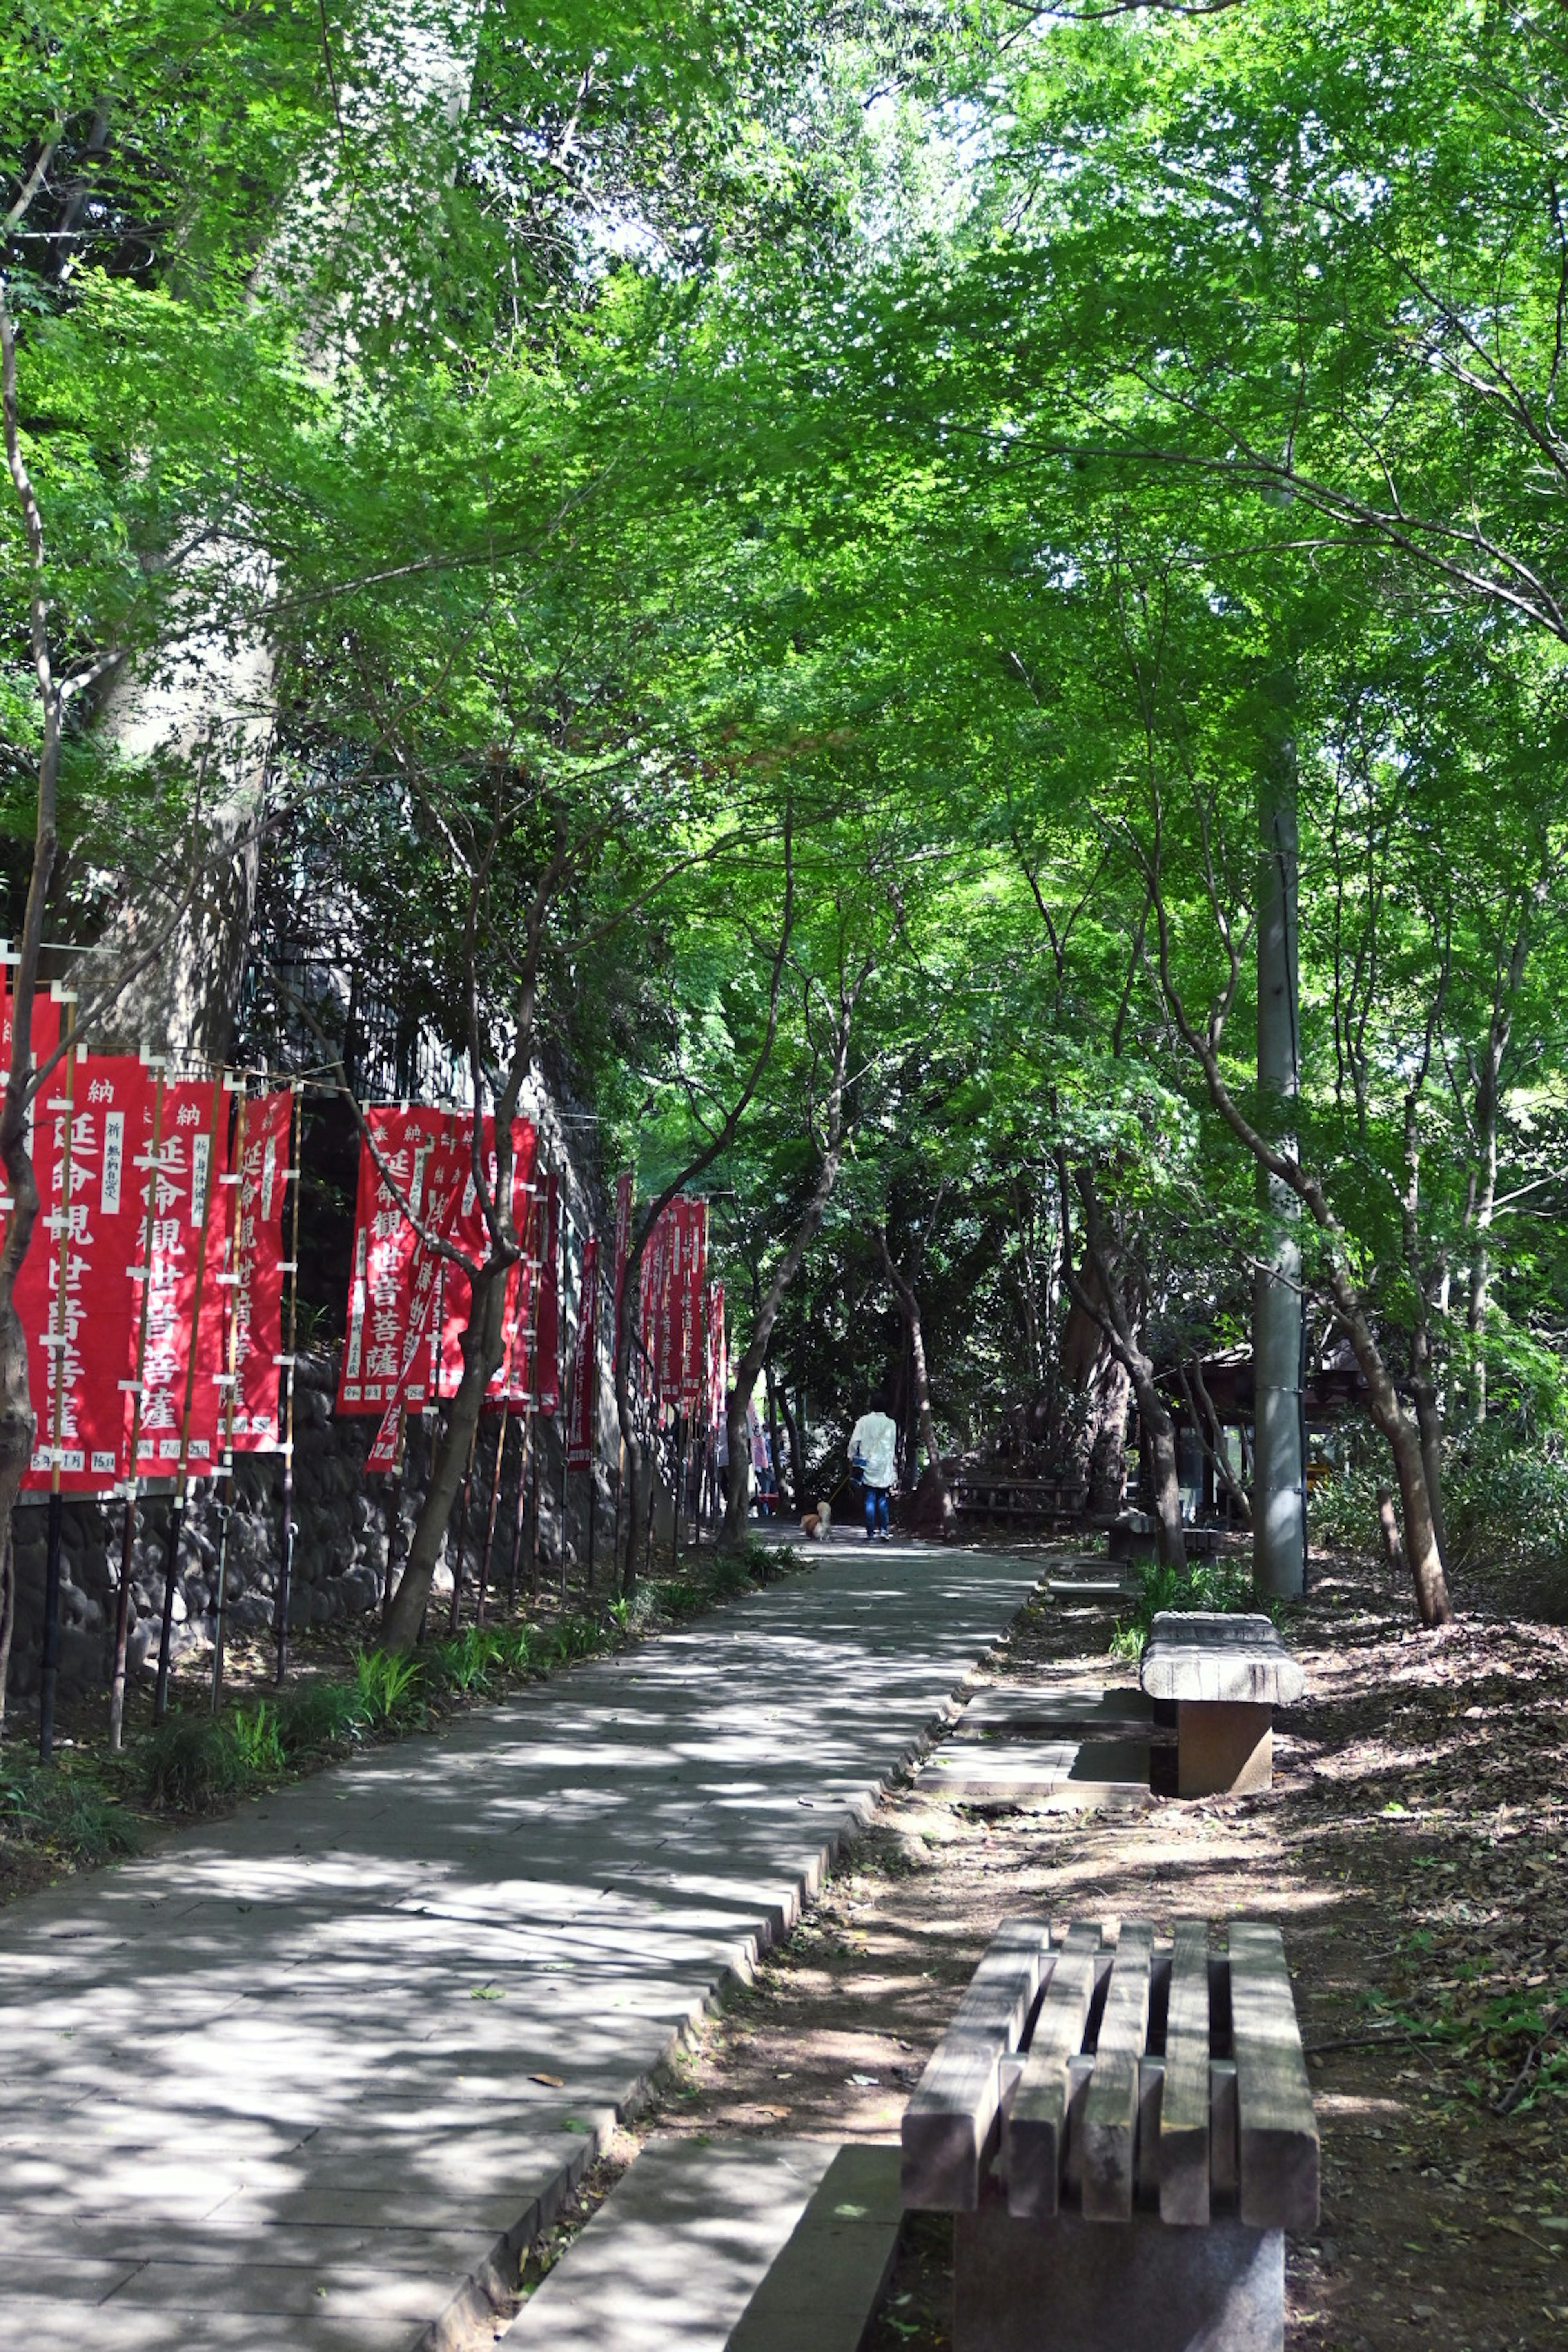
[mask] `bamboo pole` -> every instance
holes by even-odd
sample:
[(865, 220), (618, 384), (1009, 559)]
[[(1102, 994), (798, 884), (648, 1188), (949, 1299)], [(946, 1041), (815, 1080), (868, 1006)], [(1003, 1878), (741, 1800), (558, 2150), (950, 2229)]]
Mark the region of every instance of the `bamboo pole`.
[(288, 1324), (282, 1364), (282, 1445), (281, 1519), (276, 1633), (277, 1658), (275, 1682), (280, 1687), (286, 1676), (294, 1532), (292, 1515), (300, 1213), (302, 1131), (302, 1082), (293, 1081), (290, 1164), (288, 1173), (293, 1184)]
[(52, 1355), (51, 1480), (47, 1511), (45, 1600), (39, 1713), (39, 1760), (44, 1766), (52, 1763), (55, 1711), (58, 1675), (63, 1496), (61, 1488), (66, 1364), (68, 1343), (68, 1283), (77, 1051), (73, 1019), (68, 1034), (72, 1042), (65, 1057), (62, 1150), (58, 1181), (57, 1285), (53, 1328), (45, 1341)]
[(139, 1465), (145, 1354), (151, 1298), (152, 1252), (161, 1148), (165, 1066), (161, 1056), (150, 1066), (155, 1068), (153, 1117), (140, 1265), (137, 1270), (142, 1286), (134, 1375), (132, 1384), (132, 1419), (110, 1689), (109, 1733), (111, 1752), (122, 1748), (129, 1633), (129, 1620), (139, 1484)]

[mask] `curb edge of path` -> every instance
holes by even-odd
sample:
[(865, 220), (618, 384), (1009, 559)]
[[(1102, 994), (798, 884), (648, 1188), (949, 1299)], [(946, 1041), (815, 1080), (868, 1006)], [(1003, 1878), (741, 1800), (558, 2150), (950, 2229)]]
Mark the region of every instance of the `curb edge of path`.
[(620, 2125), (636, 2117), (650, 2102), (656, 2078), (679, 2046), (719, 2008), (729, 1988), (749, 1982), (763, 1955), (791, 1934), (852, 1835), (868, 1827), (886, 1797), (919, 1759), (937, 1744), (963, 1711), (967, 1685), (979, 1671), (979, 1657), (957, 1678), (945, 1702), (877, 1781), (844, 1805), (834, 1826), (781, 1902), (770, 1906), (758, 1927), (734, 1947), (703, 1993), (696, 1998), (650, 2063), (638, 2074), (613, 2108), (587, 2109), (592, 2128), (546, 2188), (499, 2237), (438, 2315), (411, 2339), (410, 2352), (471, 2352), (479, 2331), (492, 2331), (514, 2295), (518, 2265), (530, 2242), (547, 2230)]

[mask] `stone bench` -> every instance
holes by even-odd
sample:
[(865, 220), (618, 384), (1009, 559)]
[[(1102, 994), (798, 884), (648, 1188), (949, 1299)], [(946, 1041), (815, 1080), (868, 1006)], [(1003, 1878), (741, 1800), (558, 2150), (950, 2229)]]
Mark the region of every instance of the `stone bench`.
[(1146, 1923), (1125, 1921), (1113, 1946), (1095, 1924), (1076, 1923), (1054, 1939), (1041, 1922), (1006, 1921), (997, 1932), (903, 2116), (900, 2188), (903, 2208), (954, 2215), (954, 2352), (1281, 2352), (1284, 2339), (1284, 2232), (1315, 2230), (1319, 2213), (1319, 2138), (1281, 1937), (1273, 1926), (1233, 1921), (1224, 1949), (1213, 1951), (1205, 1922), (1181, 1921), (1164, 1948)]
[(1154, 1616), (1139, 1672), (1142, 1689), (1161, 1708), (1173, 1706), (1178, 1738), (1178, 1795), (1184, 1797), (1266, 1790), (1271, 1782), (1273, 1708), (1300, 1700), (1305, 1689), (1304, 1673), (1267, 1616), (1194, 1612), (1161, 1612)]

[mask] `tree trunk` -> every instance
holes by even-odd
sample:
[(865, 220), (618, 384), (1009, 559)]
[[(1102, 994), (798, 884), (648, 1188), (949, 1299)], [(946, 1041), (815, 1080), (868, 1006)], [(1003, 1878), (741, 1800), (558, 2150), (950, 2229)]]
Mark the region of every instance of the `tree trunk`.
[[(1254, 1333), (1256, 1467), (1253, 1499), (1254, 1581), (1259, 1593), (1289, 1599), (1302, 1593), (1305, 1580), (1305, 1531), (1300, 1382), (1303, 1337), (1300, 1200), (1288, 1185), (1261, 1165), (1257, 1171), (1260, 1203), (1268, 1222), (1265, 1259), (1255, 1279)], [(1260, 1125), (1278, 1150), (1291, 1151), (1300, 1085), (1297, 911), (1297, 783), (1295, 751), (1288, 730), (1293, 685), (1283, 669), (1273, 699), (1280, 731), (1268, 747), (1259, 774), (1259, 887), (1257, 944), (1257, 1066)]]
[(940, 1532), (944, 1539), (951, 1539), (956, 1532), (956, 1512), (946, 1468), (942, 1458), (931, 1402), (929, 1376), (918, 1298), (911, 1284), (900, 1275), (892, 1259), (883, 1227), (878, 1226), (876, 1234), (885, 1270), (902, 1315), (909, 1341), (912, 1367), (914, 1399)]
[(429, 1483), (410, 1542), (409, 1550), (387, 1618), (384, 1639), (389, 1651), (409, 1652), (416, 1645), (436, 1570), (475, 1439), (486, 1391), (502, 1360), (504, 1298), (509, 1265), (490, 1263), (475, 1275), (468, 1323), (462, 1340), (464, 1370), (444, 1433), (436, 1449)]
[(1156, 1557), (1163, 1565), (1184, 1567), (1185, 1556), (1173, 1424), (1155, 1382), (1153, 1364), (1136, 1338), (1133, 1318), (1121, 1288), (1093, 1177), (1088, 1171), (1079, 1171), (1078, 1187), (1084, 1209), (1084, 1243), (1088, 1256), (1089, 1283), (1074, 1265), (1071, 1245), (1069, 1173), (1065, 1153), (1058, 1155), (1063, 1244), (1062, 1275), (1074, 1302), (1097, 1322), (1127, 1373), (1139, 1408), (1142, 1444), (1148, 1449), (1156, 1529)]
[[(1203, 1069), (1211, 1101), (1237, 1139), (1270, 1174), (1289, 1186), (1310, 1213), (1328, 1246), (1327, 1286), (1336, 1319), (1345, 1330), (1368, 1386), (1371, 1415), (1392, 1446), (1405, 1511), (1405, 1543), (1421, 1623), (1429, 1627), (1450, 1621), (1453, 1612), (1437, 1547), (1417, 1431), (1402, 1407), (1350, 1273), (1343, 1234), (1320, 1181), (1304, 1167), (1295, 1151), (1277, 1147), (1246, 1118), (1226, 1084), (1217, 1055), (1228, 992), (1211, 1013), (1206, 1028), (1195, 1025), (1184, 1005), (1171, 970), (1169, 922), (1156, 868), (1144, 868), (1156, 916), (1161, 990), (1182, 1038)], [(1230, 988), (1234, 988), (1237, 967), (1233, 958)]]
[(1218, 1482), (1234, 1503), (1244, 1525), (1250, 1529), (1253, 1524), (1250, 1496), (1229, 1465), (1224, 1451), (1223, 1431), (1203, 1377), (1201, 1364), (1194, 1359), (1189, 1367), (1181, 1367), (1180, 1375), (1194, 1432)]
[(738, 1426), (743, 1462), (750, 1463), (746, 1433), (746, 1407), (763, 1370), (780, 1304), (819, 1227), (839, 1171), (841, 1153), (836, 1146), (824, 1158), (811, 1198), (767, 1286), (747, 1347), (731, 1367), (732, 1391), (727, 1415), (731, 1475), (721, 1533), (722, 1544), (733, 1547), (742, 1539), (746, 1522), (748, 1479), (734, 1475)]
[(1186, 1565), (1175, 1440), (1173, 1421), (1151, 1379), (1147, 1383), (1135, 1380), (1141, 1415), (1147, 1433), (1153, 1470), (1156, 1559), (1161, 1564), (1180, 1569)]

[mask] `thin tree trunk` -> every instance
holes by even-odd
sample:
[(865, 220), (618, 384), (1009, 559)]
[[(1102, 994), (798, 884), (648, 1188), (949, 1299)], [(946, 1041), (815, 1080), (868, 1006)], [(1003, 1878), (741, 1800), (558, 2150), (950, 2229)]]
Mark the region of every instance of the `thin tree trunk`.
[(1252, 1527), (1251, 1498), (1226, 1458), (1220, 1424), (1202, 1374), (1201, 1366), (1194, 1358), (1191, 1365), (1179, 1367), (1179, 1373), (1191, 1420), (1202, 1449), (1221, 1486), (1235, 1504), (1245, 1527)]
[(1428, 1628), (1451, 1621), (1453, 1612), (1437, 1546), (1417, 1429), (1403, 1408), (1350, 1272), (1342, 1232), (1318, 1179), (1307, 1171), (1295, 1152), (1278, 1150), (1245, 1117), (1226, 1085), (1217, 1055), (1226, 1015), (1238, 973), (1233, 947), (1230, 982), (1203, 1031), (1194, 1026), (1171, 972), (1168, 920), (1155, 867), (1145, 867), (1158, 926), (1160, 982), (1164, 998), (1184, 1041), (1203, 1069), (1211, 1101), (1234, 1135), (1268, 1172), (1290, 1186), (1307, 1208), (1327, 1244), (1327, 1286), (1336, 1319), (1346, 1333), (1368, 1387), (1371, 1415), (1391, 1446), (1404, 1505), (1405, 1549), (1421, 1622)]
[(1077, 1181), (1084, 1210), (1084, 1243), (1093, 1286), (1086, 1283), (1073, 1258), (1068, 1166), (1064, 1153), (1057, 1155), (1063, 1244), (1062, 1274), (1074, 1302), (1097, 1321), (1129, 1377), (1140, 1412), (1142, 1443), (1147, 1446), (1152, 1478), (1157, 1559), (1163, 1566), (1184, 1567), (1185, 1554), (1173, 1423), (1155, 1381), (1153, 1363), (1141, 1346), (1116, 1272), (1093, 1178), (1088, 1171), (1079, 1171)]
[[(16, 331), (0, 278), (0, 403), (6, 461), (27, 540), (31, 581), (29, 605), (30, 646), (42, 717), (32, 865), (11, 998), (13, 1036), (0, 1124), (0, 1158), (12, 1203), (0, 1248), (0, 1730), (5, 1720), (5, 1678), (16, 1606), (13, 1511), (32, 1453), (37, 1422), (29, 1393), (26, 1340), (14, 1301), (15, 1284), (31, 1240), (40, 1202), (27, 1143), (28, 1108), (34, 1090), (31, 1026), (45, 914), (57, 851), (57, 803), (62, 709), (48, 639), (45, 544), (42, 519), (21, 446), (17, 397)], [(37, 172), (16, 203), (22, 211), (40, 175)], [(5, 234), (20, 215), (14, 206)]]
[(468, 1322), (462, 1339), (464, 1369), (445, 1429), (437, 1446), (430, 1477), (386, 1622), (384, 1639), (387, 1648), (404, 1653), (416, 1647), (448, 1524), (464, 1479), (486, 1392), (503, 1356), (503, 1312), (509, 1262), (489, 1264), (475, 1274)]
[(764, 1291), (746, 1348), (731, 1365), (731, 1391), (726, 1414), (731, 1471), (731, 1490), (727, 1498), (721, 1540), (728, 1547), (740, 1543), (745, 1530), (749, 1480), (733, 1475), (736, 1461), (749, 1462), (746, 1409), (764, 1363), (780, 1305), (819, 1226), (841, 1165), (841, 1150), (835, 1148), (825, 1157), (810, 1200)]
[(876, 1234), (883, 1265), (902, 1315), (910, 1345), (915, 1402), (921, 1441), (926, 1453), (928, 1472), (932, 1473), (942, 1538), (951, 1538), (956, 1531), (956, 1512), (950, 1484), (941, 1454), (931, 1401), (928, 1368), (918, 1297), (911, 1284), (900, 1273), (891, 1257), (884, 1227), (878, 1225)]

